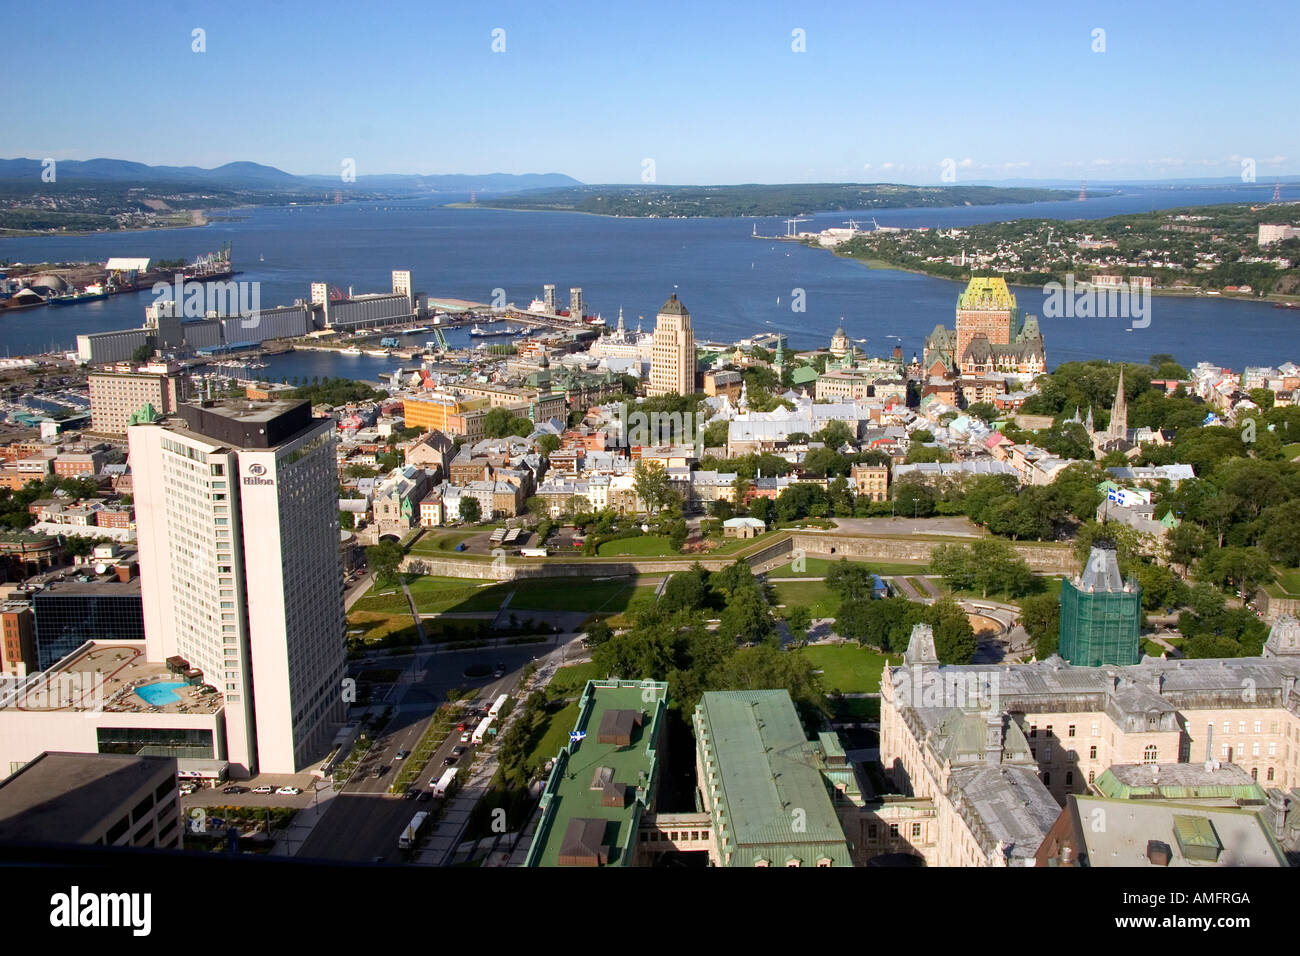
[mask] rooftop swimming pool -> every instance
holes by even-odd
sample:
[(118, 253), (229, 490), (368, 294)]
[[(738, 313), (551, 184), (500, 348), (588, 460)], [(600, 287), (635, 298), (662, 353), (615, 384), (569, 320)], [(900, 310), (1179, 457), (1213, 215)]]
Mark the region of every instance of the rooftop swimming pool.
[(135, 693), (152, 706), (162, 706), (180, 701), (180, 697), (175, 693), (176, 689), (186, 687), (187, 683), (183, 681), (160, 681), (136, 689)]

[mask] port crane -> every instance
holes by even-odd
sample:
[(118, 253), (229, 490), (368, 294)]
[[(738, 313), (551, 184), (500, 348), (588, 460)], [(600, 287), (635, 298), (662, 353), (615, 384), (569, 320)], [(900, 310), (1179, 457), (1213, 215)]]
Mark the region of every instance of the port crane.
[(792, 238), (796, 236), (796, 228), (799, 223), (813, 221), (809, 218), (791, 218), (784, 221), (787, 228), (786, 236)]

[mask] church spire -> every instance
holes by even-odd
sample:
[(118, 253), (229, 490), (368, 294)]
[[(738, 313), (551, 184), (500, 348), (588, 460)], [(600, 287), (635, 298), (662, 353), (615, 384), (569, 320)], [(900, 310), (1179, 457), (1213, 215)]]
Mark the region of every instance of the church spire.
[(1127, 439), (1128, 434), (1127, 419), (1127, 406), (1124, 383), (1124, 371), (1121, 365), (1115, 400), (1112, 408), (1108, 436), (1113, 439)]

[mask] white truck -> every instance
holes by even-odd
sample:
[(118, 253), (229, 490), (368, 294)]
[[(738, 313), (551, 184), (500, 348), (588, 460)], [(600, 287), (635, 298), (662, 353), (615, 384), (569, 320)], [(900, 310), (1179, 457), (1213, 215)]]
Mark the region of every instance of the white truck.
[(440, 798), (445, 796), (456, 780), (458, 769), (454, 767), (447, 769), (438, 780), (430, 782), (433, 789), (433, 796)]
[(509, 699), (507, 694), (501, 694), (496, 700), (488, 712), (488, 717), (494, 720), (499, 717), (501, 711)]
[(486, 736), (490, 727), (494, 720), (494, 715), (490, 714), (483, 719), (475, 729), (472, 735), (472, 743), (476, 745), (482, 743)]

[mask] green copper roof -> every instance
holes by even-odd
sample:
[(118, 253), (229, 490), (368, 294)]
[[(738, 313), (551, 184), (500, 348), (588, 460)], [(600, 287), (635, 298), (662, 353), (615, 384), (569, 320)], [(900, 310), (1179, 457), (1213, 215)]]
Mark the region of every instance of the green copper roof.
[[(609, 853), (606, 866), (633, 866), (639, 822), (644, 811), (652, 805), (657, 769), (656, 741), (666, 705), (667, 683), (606, 680), (588, 682), (580, 703), (580, 713), (574, 729), (587, 735), (579, 742), (570, 742), (558, 755), (540, 801), (543, 813), (527, 857), (526, 866), (558, 866), (560, 853), (571, 820), (607, 820), (604, 839)], [(630, 747), (599, 743), (599, 730), (606, 713), (613, 710), (631, 710), (644, 713), (643, 724), (632, 732)], [(609, 782), (623, 784), (628, 788), (628, 797), (624, 806), (604, 806), (603, 791), (592, 787), (593, 779), (601, 768), (609, 768)]]
[(673, 293), (660, 309), (658, 314), (683, 315), (689, 316), (689, 312), (677, 297), (676, 293)]
[(786, 690), (706, 692), (695, 711), (696, 736), (706, 764), (712, 765), (701, 785), (710, 788), (714, 810), (714, 824), (725, 866), (753, 866), (762, 861), (771, 866), (784, 866), (794, 859), (804, 866), (815, 866), (825, 858), (835, 866), (852, 866), (847, 844), (820, 769), (819, 745), (806, 738), (791, 699)]

